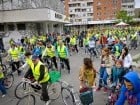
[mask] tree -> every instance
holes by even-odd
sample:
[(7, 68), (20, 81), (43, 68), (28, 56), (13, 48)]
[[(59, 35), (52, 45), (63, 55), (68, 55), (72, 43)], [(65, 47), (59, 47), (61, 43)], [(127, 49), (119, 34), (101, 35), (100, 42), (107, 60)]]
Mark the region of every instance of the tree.
[(122, 10), (118, 12), (116, 16), (116, 18), (124, 22), (128, 23), (132, 21), (132, 17), (130, 16), (128, 16), (127, 11)]

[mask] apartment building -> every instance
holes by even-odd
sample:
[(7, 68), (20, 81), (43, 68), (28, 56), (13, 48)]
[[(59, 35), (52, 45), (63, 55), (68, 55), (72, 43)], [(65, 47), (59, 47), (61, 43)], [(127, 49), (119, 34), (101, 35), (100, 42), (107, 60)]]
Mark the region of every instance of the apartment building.
[(121, 0), (94, 0), (94, 6), (93, 4), (94, 9), (93, 13), (94, 15), (93, 16), (94, 20), (98, 21), (105, 20), (115, 20), (116, 19), (116, 15), (119, 10), (120, 12), (121, 6)]
[(117, 12), (121, 10), (121, 0), (65, 0), (65, 15), (69, 16), (71, 19), (71, 25), (85, 25), (89, 26), (87, 25), (100, 24), (106, 24), (113, 23), (116, 18), (115, 19)]
[(135, 16), (135, 0), (122, 0), (122, 5), (121, 3), (122, 9), (123, 10), (127, 11), (127, 14), (130, 16)]
[(65, 14), (71, 18), (71, 22), (74, 23), (81, 24), (79, 23), (83, 24), (87, 24), (88, 21), (93, 21), (93, 0), (65, 0)]

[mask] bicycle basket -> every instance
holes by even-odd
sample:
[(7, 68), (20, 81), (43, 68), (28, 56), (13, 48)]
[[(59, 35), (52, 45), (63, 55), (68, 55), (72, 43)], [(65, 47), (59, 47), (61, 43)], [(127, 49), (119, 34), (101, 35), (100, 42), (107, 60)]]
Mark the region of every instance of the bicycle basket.
[(53, 83), (59, 81), (59, 80), (61, 77), (61, 76), (60, 72), (56, 71), (51, 71), (49, 72), (50, 78), (50, 82)]
[(92, 103), (93, 103), (94, 99), (93, 101), (93, 94), (92, 89), (89, 89), (88, 91), (80, 93), (80, 99), (83, 105), (88, 105)]

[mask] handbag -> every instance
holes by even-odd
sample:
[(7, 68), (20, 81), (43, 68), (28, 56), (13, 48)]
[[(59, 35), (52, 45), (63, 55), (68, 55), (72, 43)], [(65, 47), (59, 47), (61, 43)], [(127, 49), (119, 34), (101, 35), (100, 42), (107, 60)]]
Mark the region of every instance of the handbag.
[(88, 105), (92, 103), (93, 103), (93, 93), (92, 88), (89, 88), (85, 87), (87, 88), (82, 88), (80, 92), (80, 99), (82, 104), (84, 105)]

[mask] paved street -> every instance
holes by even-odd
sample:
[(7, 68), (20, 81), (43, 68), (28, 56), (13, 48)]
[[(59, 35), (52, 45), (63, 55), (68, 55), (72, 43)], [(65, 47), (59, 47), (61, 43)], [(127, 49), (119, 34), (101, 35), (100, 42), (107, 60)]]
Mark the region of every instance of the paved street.
[[(63, 72), (62, 75), (62, 80), (64, 80), (73, 85), (74, 86), (76, 91), (78, 90), (79, 86), (79, 82), (78, 77), (79, 69), (82, 64), (82, 62), (83, 58), (89, 56), (84, 54), (85, 53), (81, 53), (84, 51), (80, 50), (82, 51), (78, 54), (76, 54), (70, 57), (71, 72), (70, 76), (67, 72)], [(0, 105), (16, 105), (17, 100), (14, 96), (14, 90), (16, 85), (21, 81), (21, 77), (19, 77), (18, 78), (17, 73), (14, 74), (15, 78), (15, 81), (13, 87), (8, 90), (8, 93), (6, 97), (2, 98), (0, 98)], [(102, 92), (95, 92), (94, 95), (94, 105), (105, 105), (106, 100), (107, 96), (107, 94), (106, 94), (101, 91)], [(99, 69), (100, 61), (100, 59), (99, 58), (95, 58), (94, 63), (95, 66), (97, 70)], [(61, 98), (59, 98), (59, 99), (51, 103), (51, 105), (63, 105)], [(42, 103), (37, 97), (37, 104), (35, 105), (44, 105), (43, 101)], [(136, 55), (138, 53), (139, 49), (135, 50), (137, 51), (130, 52), (134, 55)]]

